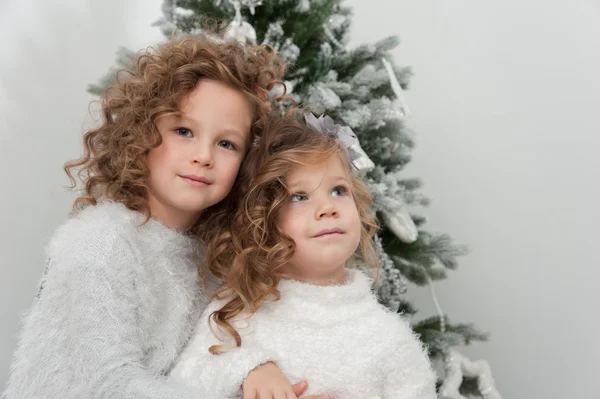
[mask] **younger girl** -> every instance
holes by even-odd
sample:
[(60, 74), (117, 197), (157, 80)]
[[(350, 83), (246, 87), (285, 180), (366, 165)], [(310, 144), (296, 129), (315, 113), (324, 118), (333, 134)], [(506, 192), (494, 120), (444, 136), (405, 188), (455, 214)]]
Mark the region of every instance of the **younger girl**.
[(49, 242), (47, 268), (34, 304), (26, 316), (5, 395), (9, 399), (89, 399), (93, 398), (128, 399), (200, 399), (204, 394), (165, 377), (190, 336), (206, 303), (197, 277), (199, 237), (210, 237), (211, 224), (228, 215), (232, 188), (240, 165), (265, 113), (265, 106), (257, 92), (263, 93), (283, 76), (283, 63), (264, 48), (246, 48), (236, 43), (218, 44), (203, 37), (171, 40), (154, 51), (142, 55), (125, 82), (110, 86), (102, 100), (103, 125), (84, 135), (84, 157), (66, 165), (67, 174), (77, 167), (84, 184), (84, 193), (75, 203), (76, 215), (57, 230)]
[[(240, 173), (245, 195), (228, 228), (210, 244), (208, 254), (212, 273), (225, 283), (201, 317), (196, 334), (171, 373), (180, 381), (220, 395), (241, 396), (240, 388), (231, 383), (247, 373), (258, 361), (275, 363), (292, 383), (306, 377), (314, 390), (339, 399), (432, 399), (436, 397), (434, 374), (425, 352), (406, 321), (381, 306), (371, 290), (372, 281), (365, 273), (353, 267), (359, 264), (375, 267), (377, 262), (372, 243), (376, 223), (370, 211), (371, 197), (363, 182), (352, 173), (353, 152), (349, 148), (355, 139), (349, 130), (307, 114), (308, 125), (290, 117), (274, 122), (254, 144)], [(244, 391), (244, 398), (296, 398), (287, 380), (274, 380), (253, 392)]]

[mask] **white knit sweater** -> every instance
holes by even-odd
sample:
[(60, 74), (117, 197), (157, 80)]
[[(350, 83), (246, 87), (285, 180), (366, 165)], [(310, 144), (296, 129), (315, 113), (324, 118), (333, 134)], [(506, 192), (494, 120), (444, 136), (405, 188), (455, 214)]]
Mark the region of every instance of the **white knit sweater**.
[[(304, 379), (310, 384), (307, 394), (327, 394), (336, 399), (436, 399), (434, 373), (425, 352), (406, 321), (379, 305), (371, 290), (371, 281), (361, 272), (348, 270), (347, 284), (323, 287), (290, 280), (281, 281), (279, 288), (282, 297), (279, 301), (266, 303), (253, 317), (238, 317), (233, 324), (242, 337), (242, 348), (237, 348), (220, 355), (210, 355), (208, 347), (222, 343), (207, 325), (210, 314), (221, 307), (225, 301), (214, 301), (207, 307), (196, 329), (196, 334), (177, 362), (171, 375), (182, 382), (219, 395), (241, 396), (239, 381), (259, 362), (273, 360), (293, 384)], [(234, 345), (232, 338), (213, 327), (226, 344)]]
[(201, 288), (197, 274), (198, 255), (194, 251), (195, 241), (153, 220), (138, 228), (144, 219), (141, 214), (114, 203), (103, 203), (87, 208), (61, 226), (54, 234), (47, 247), (48, 267), (37, 298), (26, 315), (20, 341), (14, 357), (5, 398), (10, 399), (195, 399), (204, 397), (198, 391), (166, 377), (179, 353), (189, 339), (207, 301), (201, 297)]

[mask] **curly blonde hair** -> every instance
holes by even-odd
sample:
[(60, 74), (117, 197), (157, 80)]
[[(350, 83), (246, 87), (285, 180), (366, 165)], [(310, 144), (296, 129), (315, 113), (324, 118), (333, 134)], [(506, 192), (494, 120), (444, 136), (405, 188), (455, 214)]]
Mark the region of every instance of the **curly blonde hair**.
[[(224, 283), (215, 294), (215, 299), (226, 299), (225, 306), (211, 314), (211, 323), (232, 336), (237, 346), (241, 346), (241, 338), (231, 323), (235, 317), (243, 312), (249, 314), (256, 312), (266, 300), (272, 298), (279, 299), (278, 283), (283, 276), (282, 268), (291, 260), (295, 250), (295, 245), (292, 239), (284, 234), (278, 226), (278, 221), (282, 208), (290, 201), (291, 195), (287, 187), (286, 178), (293, 169), (302, 166), (320, 164), (334, 157), (341, 159), (351, 183), (351, 193), (356, 205), (361, 222), (361, 239), (353, 261), (378, 270), (378, 261), (373, 244), (373, 237), (378, 227), (372, 208), (372, 197), (363, 180), (352, 173), (352, 167), (345, 152), (337, 140), (315, 131), (299, 120), (301, 115), (300, 111), (294, 111), (282, 118), (273, 117), (260, 138), (254, 143), (241, 167), (239, 182), (242, 195), (229, 223), (208, 244), (206, 258), (210, 272)], [(231, 348), (224, 345), (210, 347), (211, 353), (218, 353)]]
[[(84, 154), (81, 158), (66, 163), (64, 169), (70, 180), (72, 189), (77, 186), (73, 171), (77, 170), (76, 175), (81, 182), (83, 194), (77, 198), (73, 206), (74, 211), (88, 204), (94, 205), (101, 197), (122, 203), (130, 209), (142, 212), (149, 218), (150, 214), (147, 198), (147, 182), (149, 175), (147, 156), (150, 150), (161, 144), (161, 136), (156, 125), (157, 119), (165, 115), (180, 114), (180, 103), (194, 90), (201, 79), (217, 80), (243, 92), (252, 108), (253, 116), (250, 139), (259, 134), (267, 112), (265, 104), (266, 92), (277, 84), (281, 84), (285, 69), (284, 62), (274, 54), (273, 49), (267, 46), (248, 47), (236, 42), (219, 43), (205, 36), (189, 36), (166, 41), (155, 49), (151, 48), (139, 56), (134, 69), (126, 72), (126, 78), (122, 80), (118, 73), (116, 83), (108, 87), (100, 100), (102, 121), (99, 127), (86, 132), (83, 138)], [(224, 209), (232, 204), (230, 198), (236, 194), (232, 192), (225, 203), (215, 205), (217, 214), (227, 213)]]

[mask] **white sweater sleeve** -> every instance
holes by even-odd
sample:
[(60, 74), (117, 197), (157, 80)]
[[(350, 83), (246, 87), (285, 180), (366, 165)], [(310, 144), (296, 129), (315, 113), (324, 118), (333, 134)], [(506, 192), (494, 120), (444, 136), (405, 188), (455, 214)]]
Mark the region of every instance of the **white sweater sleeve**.
[(400, 320), (400, 330), (397, 334), (397, 341), (390, 351), (384, 370), (386, 374), (383, 399), (436, 399), (437, 395), (435, 387), (436, 383), (436, 378), (425, 350), (405, 320)]
[(103, 248), (106, 257), (93, 259), (79, 259), (73, 254), (67, 254), (63, 259), (54, 259), (69, 276), (70, 283), (75, 289), (65, 305), (69, 310), (69, 331), (78, 349), (74, 360), (89, 379), (94, 398), (127, 399), (150, 399), (199, 398), (198, 394), (184, 386), (147, 372), (141, 363), (144, 353), (140, 343), (136, 320), (135, 279), (126, 271), (134, 271), (132, 266), (136, 261), (133, 250), (126, 241), (117, 239), (111, 246)]
[[(211, 346), (225, 344), (235, 346), (233, 338), (226, 333), (217, 330), (213, 323), (212, 330), (209, 324), (210, 314), (218, 309), (226, 302), (220, 301), (212, 301), (204, 312), (197, 325), (194, 336), (178, 360), (170, 375), (176, 380), (197, 388), (202, 392), (219, 396), (242, 396), (241, 386), (250, 371), (263, 364), (270, 361), (276, 362), (276, 354), (246, 337), (251, 333), (251, 329), (236, 328), (240, 325), (249, 323), (239, 318), (234, 321), (234, 325), (242, 340), (241, 347), (231, 349), (220, 354), (212, 354), (208, 351)], [(219, 335), (220, 339), (214, 334), (213, 329)]]
[[(90, 398), (97, 399), (201, 399), (199, 392), (170, 379), (149, 372), (142, 364), (144, 353), (136, 321), (138, 300), (136, 296), (134, 273), (136, 259), (128, 240), (116, 232), (109, 230), (102, 234), (72, 237), (71, 242), (49, 250), (50, 259), (47, 278), (38, 298), (26, 320), (20, 347), (15, 356), (12, 374), (5, 394), (7, 399), (45, 398), (62, 399)], [(73, 380), (56, 378), (65, 369), (72, 370), (77, 377)], [(46, 339), (35, 339), (41, 335)]]

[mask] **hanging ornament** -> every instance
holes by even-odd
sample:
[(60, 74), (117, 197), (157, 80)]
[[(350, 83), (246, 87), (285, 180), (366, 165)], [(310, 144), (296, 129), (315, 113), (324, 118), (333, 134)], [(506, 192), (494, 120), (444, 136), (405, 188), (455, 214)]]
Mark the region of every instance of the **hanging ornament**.
[(392, 212), (387, 211), (382, 212), (385, 224), (403, 243), (413, 243), (418, 238), (418, 230), (408, 211), (404, 206)]
[(323, 26), (324, 32), (329, 40), (335, 47), (339, 48), (343, 48), (344, 44), (339, 41), (336, 37), (335, 32), (339, 32), (343, 25), (347, 23), (348, 18), (342, 15), (338, 14), (333, 14), (327, 21)]
[(450, 348), (445, 355), (445, 368), (446, 374), (444, 382), (440, 388), (440, 399), (469, 399), (459, 393), (459, 388), (463, 381), (463, 377), (477, 378), (478, 389), (483, 399), (503, 399), (496, 389), (489, 364), (485, 360), (472, 361), (470, 360), (453, 348)]
[(262, 0), (241, 0), (241, 4), (246, 7), (248, 7), (251, 14), (252, 15), (256, 14), (255, 13), (255, 7), (262, 5)]
[(403, 90), (400, 84), (397, 79), (392, 66), (388, 60), (382, 57), (382, 61), (386, 69), (390, 82), (393, 91), (395, 95), (401, 112), (403, 116), (409, 117), (411, 114), (408, 105), (404, 96)]
[[(483, 360), (476, 361), (472, 361), (460, 353), (454, 348), (447, 348), (444, 352), (445, 371), (446, 375), (439, 391), (439, 399), (469, 399), (459, 393), (459, 389), (463, 381), (463, 377), (473, 378), (477, 378), (478, 389), (483, 399), (502, 399), (495, 386), (490, 367), (488, 362)], [(422, 267), (432, 299), (437, 310), (440, 321), (440, 332), (445, 332), (446, 325), (445, 320), (446, 319), (438, 300), (433, 287), (433, 283), (426, 269)]]
[[(235, 16), (227, 28), (224, 34), (225, 39), (232, 40), (236, 40), (244, 44), (256, 45), (257, 41), (257, 37), (256, 32), (252, 25), (243, 19), (241, 12), (242, 3), (237, 0), (230, 0), (235, 10)], [(249, 7), (252, 14), (254, 13), (254, 7), (261, 4), (261, 1), (250, 1), (248, 0), (243, 2), (245, 6)]]

